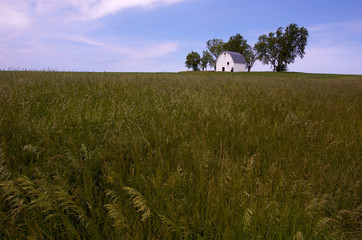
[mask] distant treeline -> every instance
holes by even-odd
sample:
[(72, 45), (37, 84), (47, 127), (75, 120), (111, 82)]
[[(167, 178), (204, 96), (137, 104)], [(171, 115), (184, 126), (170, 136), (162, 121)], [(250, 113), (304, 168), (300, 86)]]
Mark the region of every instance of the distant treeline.
[(304, 58), (305, 52), (305, 48), (307, 44), (308, 33), (307, 29), (303, 27), (299, 28), (297, 24), (291, 24), (285, 28), (280, 27), (274, 32), (270, 32), (268, 35), (264, 34), (260, 36), (257, 43), (253, 46), (249, 45), (242, 35), (238, 34), (230, 37), (228, 42), (225, 42), (221, 39), (211, 39), (206, 42), (206, 46), (208, 50), (203, 51), (202, 57), (197, 52), (193, 51), (187, 55), (185, 64), (187, 68), (191, 68), (195, 71), (201, 70), (205, 71), (208, 67), (216, 69), (216, 61), (221, 52), (226, 50), (240, 53), (244, 56), (247, 64), (247, 68), (249, 73), (256, 60), (260, 60), (264, 64), (272, 65), (273, 71), (287, 71), (287, 65), (293, 63), (296, 57)]

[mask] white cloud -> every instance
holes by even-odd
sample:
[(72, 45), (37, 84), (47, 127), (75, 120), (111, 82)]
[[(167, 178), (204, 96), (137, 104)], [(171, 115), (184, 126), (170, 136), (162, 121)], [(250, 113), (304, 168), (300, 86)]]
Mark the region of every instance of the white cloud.
[(358, 47), (354, 46), (342, 45), (337, 46), (313, 47), (306, 50), (305, 58), (296, 60), (295, 64), (290, 65), (290, 70), (293, 71), (309, 72), (318, 73), (327, 73), (350, 74), (362, 74), (362, 49)]
[[(99, 19), (108, 15), (133, 7), (139, 7), (148, 8), (177, 3), (186, 0), (56, 0), (0, 0), (0, 69), (12, 68), (43, 69), (97, 71), (142, 71), (155, 69), (154, 66), (159, 65), (166, 59), (171, 59), (172, 55), (179, 51), (179, 43), (171, 40), (154, 40), (145, 38), (140, 41), (138, 36), (136, 41), (129, 35), (126, 40), (102, 34), (102, 23)], [(162, 64), (166, 69), (168, 64)], [(90, 24), (87, 20), (93, 20)]]
[(6, 31), (13, 31), (23, 29), (31, 25), (33, 19), (41, 19), (44, 21), (56, 22), (73, 21), (80, 20), (85, 21), (95, 19), (99, 19), (108, 15), (114, 14), (128, 8), (137, 7), (147, 8), (178, 3), (187, 0), (2, 0), (0, 3), (0, 33)]
[(179, 47), (179, 43), (175, 42), (161, 42), (163, 43), (144, 44), (140, 44), (137, 46), (132, 45), (134, 46), (127, 45), (129, 46), (122, 45), (124, 46), (111, 45), (107, 47), (107, 49), (113, 52), (127, 56), (127, 58), (134, 59), (144, 59), (159, 58), (166, 57), (172, 53), (178, 51)]
[(81, 35), (62, 35), (64, 36), (59, 36), (56, 38), (66, 40), (73, 42), (75, 42), (83, 44), (92, 45), (101, 47), (105, 45), (104, 44), (98, 41), (96, 41), (94, 40)]
[(50, 0), (35, 0), (35, 12), (39, 14), (46, 14), (64, 11), (66, 15), (67, 20), (84, 20), (98, 19), (106, 16), (112, 14), (116, 13), (128, 8), (135, 7), (147, 7), (145, 8), (153, 7), (161, 5), (165, 5), (174, 4), (186, 0), (56, 0), (58, 1)]
[(29, 13), (29, 6), (25, 1), (23, 5), (23, 1), (21, 0), (8, 1), (4, 0), (6, 1), (0, 2), (0, 31), (1, 39), (0, 41), (7, 42), (17, 36), (25, 29), (31, 25), (32, 19)]
[[(89, 71), (150, 71), (167, 70), (169, 60), (173, 58), (173, 54), (179, 51), (179, 43), (170, 41), (160, 42), (152, 42), (148, 41), (133, 43), (129, 42), (125, 42), (120, 39), (105, 39), (91, 38), (80, 35), (60, 35), (52, 37), (51, 41), (43, 37), (39, 38), (32, 37), (26, 40), (21, 40), (21, 47), (15, 42), (0, 50), (0, 69), (7, 69), (13, 67), (21, 69), (43, 69)], [(160, 69), (156, 66), (161, 66), (165, 69)]]
[(14, 5), (7, 2), (0, 2), (0, 27), (1, 29), (14, 28), (23, 28), (27, 26), (28, 24), (28, 17), (25, 11), (18, 10), (20, 9)]
[(111, 14), (118, 12), (127, 8), (134, 7), (152, 7), (156, 5), (160, 5), (173, 4), (183, 0), (125, 0), (121, 1), (117, 0), (99, 0), (90, 4), (86, 4), (81, 6), (81, 8), (77, 9), (77, 16), (73, 17), (76, 19), (88, 20), (89, 19), (97, 19), (105, 16)]
[(297, 59), (295, 63), (290, 65), (289, 68), (292, 71), (312, 72), (321, 73), (331, 73), (362, 74), (362, 47), (360, 43), (362, 39), (362, 21), (348, 21), (346, 22), (335, 22), (315, 25), (307, 27), (310, 33), (310, 37), (308, 45), (306, 49), (306, 56), (302, 59)]
[(351, 21), (335, 22), (319, 24), (313, 25), (309, 27), (308, 28), (309, 32), (319, 34), (321, 34), (332, 31), (343, 31), (344, 33), (351, 34), (361, 34), (362, 32), (362, 21), (360, 20), (358, 21)]

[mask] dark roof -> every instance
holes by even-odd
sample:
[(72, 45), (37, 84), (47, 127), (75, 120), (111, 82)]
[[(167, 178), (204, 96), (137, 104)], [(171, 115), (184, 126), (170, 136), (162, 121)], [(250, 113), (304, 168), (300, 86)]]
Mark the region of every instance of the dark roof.
[(225, 52), (231, 55), (232, 59), (233, 59), (234, 63), (240, 63), (245, 64), (246, 62), (245, 57), (239, 53), (237, 52), (228, 51), (224, 51), (220, 54), (226, 53)]

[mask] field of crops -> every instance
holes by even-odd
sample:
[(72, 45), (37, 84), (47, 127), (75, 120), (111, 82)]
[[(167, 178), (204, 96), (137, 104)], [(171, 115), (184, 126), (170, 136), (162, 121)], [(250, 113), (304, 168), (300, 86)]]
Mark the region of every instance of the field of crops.
[(362, 228), (361, 154), (362, 114), (362, 76), (304, 74), (298, 73), (106, 73), (16, 72), (0, 71), (0, 239), (296, 239), (360, 239)]

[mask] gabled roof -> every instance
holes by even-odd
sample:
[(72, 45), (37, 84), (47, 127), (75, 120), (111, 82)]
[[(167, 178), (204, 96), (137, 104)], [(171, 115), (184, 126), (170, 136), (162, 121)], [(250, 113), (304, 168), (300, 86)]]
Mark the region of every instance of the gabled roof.
[(239, 53), (237, 52), (227, 51), (223, 51), (220, 55), (226, 52), (226, 53), (230, 54), (235, 64), (236, 63), (240, 63), (245, 64), (246, 62), (245, 57)]

